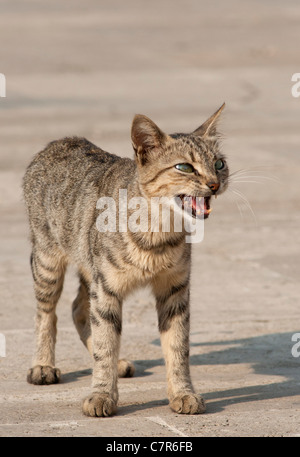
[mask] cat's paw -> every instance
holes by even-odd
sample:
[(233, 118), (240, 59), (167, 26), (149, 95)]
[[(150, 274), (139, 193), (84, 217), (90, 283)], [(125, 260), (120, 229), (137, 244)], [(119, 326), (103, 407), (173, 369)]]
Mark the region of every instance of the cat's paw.
[(46, 366), (37, 365), (29, 369), (27, 375), (27, 382), (32, 384), (39, 385), (44, 385), (55, 384), (59, 382), (61, 373), (59, 369), (55, 368), (56, 367)]
[(118, 377), (122, 378), (127, 377), (131, 377), (134, 375), (135, 369), (134, 365), (131, 361), (124, 359), (120, 359), (118, 362)]
[(83, 401), (82, 409), (84, 414), (88, 416), (95, 417), (107, 417), (113, 415), (116, 411), (116, 402), (107, 394), (94, 392), (88, 397)]
[(173, 411), (180, 414), (200, 414), (204, 413), (206, 408), (203, 398), (199, 395), (191, 393), (186, 394), (179, 394), (170, 402), (170, 406)]

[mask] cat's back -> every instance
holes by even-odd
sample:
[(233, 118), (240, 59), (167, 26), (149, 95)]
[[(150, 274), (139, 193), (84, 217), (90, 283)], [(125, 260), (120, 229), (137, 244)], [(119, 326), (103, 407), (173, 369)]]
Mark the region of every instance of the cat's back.
[(65, 196), (73, 191), (77, 191), (85, 183), (89, 186), (93, 186), (101, 187), (101, 182), (104, 182), (107, 174), (114, 168), (118, 175), (118, 169), (126, 173), (126, 169), (131, 169), (134, 165), (131, 159), (122, 158), (116, 155), (106, 152), (86, 139), (78, 137), (69, 137), (54, 141), (48, 144), (45, 149), (37, 154), (27, 168), (23, 181), (24, 194), (26, 203), (33, 197), (35, 199), (44, 194), (46, 189), (57, 194), (63, 193)]
[(23, 181), (23, 189), (25, 202), (29, 217), (32, 239), (38, 240), (41, 245), (46, 246), (58, 245), (70, 254), (73, 249), (79, 251), (78, 245), (85, 245), (82, 251), (86, 252), (89, 243), (88, 238), (96, 229), (97, 210), (96, 206), (98, 199), (102, 196), (110, 196), (118, 186), (123, 187), (124, 183), (134, 175), (135, 165), (134, 161), (128, 158), (123, 158), (104, 151), (84, 138), (72, 137), (74, 138), (65, 138), (49, 143), (47, 147), (35, 156), (26, 171)]
[[(69, 178), (75, 180), (80, 176), (82, 180), (83, 175), (91, 169), (98, 173), (104, 173), (106, 168), (122, 158), (106, 152), (84, 138), (74, 137), (67, 137), (59, 140), (53, 141), (47, 145), (45, 149), (38, 153), (33, 159), (27, 169), (24, 179), (24, 186), (26, 192), (26, 184), (31, 184), (35, 186), (44, 183), (50, 185), (54, 179), (56, 186), (62, 178), (64, 182)], [(30, 183), (33, 178), (34, 182)]]
[[(122, 183), (130, 177), (134, 171), (135, 166), (133, 160), (120, 157), (104, 151), (84, 138), (73, 137), (65, 138), (49, 143), (47, 147), (35, 156), (26, 171), (23, 182), (24, 199), (28, 210), (31, 227), (39, 231), (46, 226), (47, 237), (59, 230), (60, 235), (55, 238), (61, 237), (62, 232), (73, 231), (84, 221), (92, 220), (95, 215), (96, 203), (100, 196), (109, 195), (118, 184), (122, 187)], [(50, 233), (47, 227), (51, 228)]]

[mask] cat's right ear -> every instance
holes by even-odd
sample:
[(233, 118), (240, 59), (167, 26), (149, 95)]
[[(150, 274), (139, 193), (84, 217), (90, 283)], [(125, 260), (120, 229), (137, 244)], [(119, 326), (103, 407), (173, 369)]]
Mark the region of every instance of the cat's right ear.
[(138, 114), (134, 118), (132, 123), (131, 136), (133, 148), (135, 152), (137, 160), (143, 166), (147, 161), (147, 156), (151, 150), (158, 149), (162, 147), (166, 140), (167, 135), (159, 129), (159, 127), (150, 119), (146, 116)]

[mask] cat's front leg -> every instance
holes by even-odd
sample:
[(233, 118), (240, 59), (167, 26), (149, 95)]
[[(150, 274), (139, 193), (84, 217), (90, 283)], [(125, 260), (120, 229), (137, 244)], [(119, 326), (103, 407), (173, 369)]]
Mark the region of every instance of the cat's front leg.
[(118, 360), (122, 322), (122, 303), (120, 297), (108, 286), (105, 278), (101, 274), (98, 278), (97, 283), (92, 284), (91, 291), (91, 299), (90, 316), (93, 347), (93, 357), (94, 361), (93, 372), (93, 382), (92, 380), (93, 393), (83, 401), (83, 411), (85, 415), (101, 417), (113, 415), (116, 411), (117, 407), (118, 395), (117, 383), (118, 377)]
[(189, 298), (189, 278), (183, 275), (177, 277), (176, 281), (161, 277), (153, 284), (154, 292), (156, 296), (156, 303), (158, 315), (158, 321), (162, 347), (166, 364), (168, 388), (168, 395), (171, 409), (177, 413), (188, 414), (199, 414), (205, 412), (205, 406), (203, 398), (194, 391), (191, 381), (189, 363), (189, 335), (190, 321)]

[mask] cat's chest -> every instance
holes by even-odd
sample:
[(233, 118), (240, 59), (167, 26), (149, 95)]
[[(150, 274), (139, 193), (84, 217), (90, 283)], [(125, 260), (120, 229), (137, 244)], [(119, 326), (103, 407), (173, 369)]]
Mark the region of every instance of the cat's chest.
[(162, 252), (136, 250), (133, 248), (128, 252), (124, 252), (122, 259), (118, 257), (118, 266), (115, 262), (114, 266), (107, 258), (103, 265), (110, 282), (116, 290), (126, 293), (135, 287), (147, 284), (158, 275), (166, 271), (175, 272), (177, 268), (180, 269), (182, 264), (182, 260), (184, 256), (184, 247), (171, 248), (171, 247), (160, 251)]

